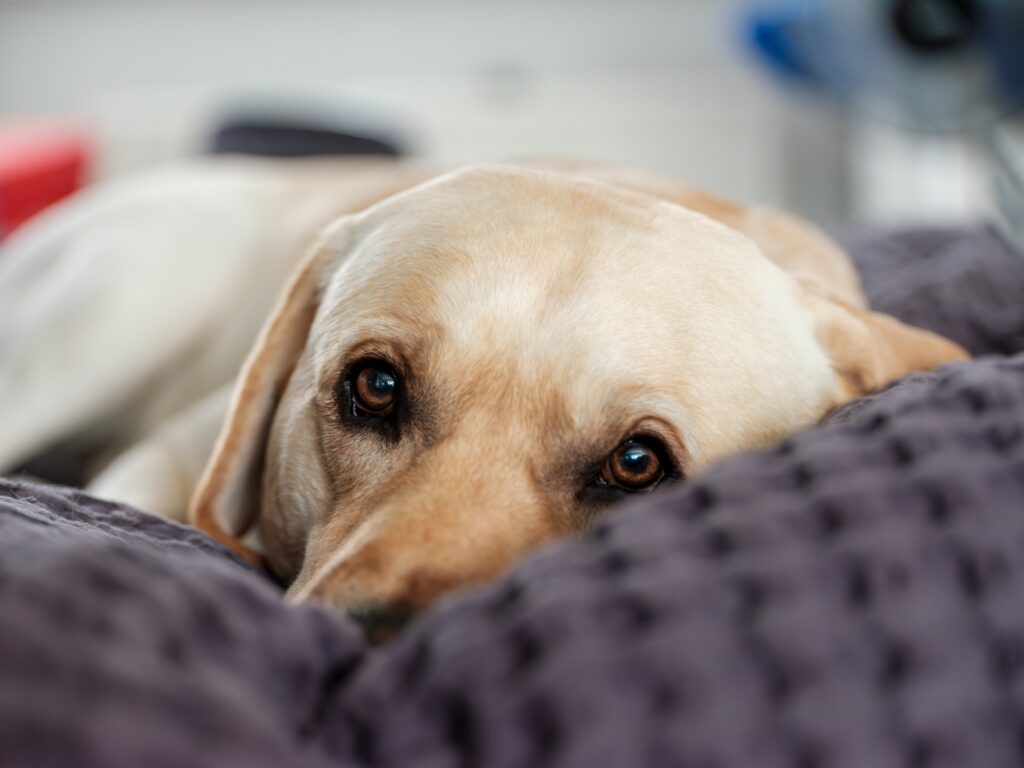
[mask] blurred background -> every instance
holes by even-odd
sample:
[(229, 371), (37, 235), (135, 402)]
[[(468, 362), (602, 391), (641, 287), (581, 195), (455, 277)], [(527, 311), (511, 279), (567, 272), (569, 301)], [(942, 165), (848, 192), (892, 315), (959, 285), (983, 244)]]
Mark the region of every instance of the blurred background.
[(959, 138), (909, 132), (893, 121), (844, 109), (776, 76), (756, 61), (749, 43), (749, 3), (736, 0), (375, 0), (174, 0), (0, 0), (0, 168), (26, 155), (41, 137), (81, 160), (83, 178), (96, 180), (207, 151), (218, 142), (218, 131), (253, 119), (292, 122), (338, 129), (440, 163), (558, 155), (628, 164), (670, 175), (738, 199), (779, 205), (827, 223), (960, 221), (976, 218), (987, 205), (985, 179), (976, 155)]

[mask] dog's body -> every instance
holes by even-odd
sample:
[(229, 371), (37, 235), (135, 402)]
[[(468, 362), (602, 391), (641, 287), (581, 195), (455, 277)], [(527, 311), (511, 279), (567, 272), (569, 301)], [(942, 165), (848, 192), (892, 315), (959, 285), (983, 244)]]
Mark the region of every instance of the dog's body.
[(340, 213), (357, 210), (430, 175), (428, 171), (376, 161), (292, 161), (279, 163), (220, 158), (150, 172), (89, 188), (43, 215), (0, 245), (0, 424), (0, 472), (9, 471), (25, 460), (72, 440), (91, 461), (92, 490), (183, 521), (190, 496), (219, 430), (233, 381), (288, 276), (320, 229)]
[[(97, 481), (109, 493), (179, 517), (194, 485), (193, 522), (253, 558), (258, 554), (239, 540), (246, 529), (258, 532), (258, 549), (298, 599), (314, 598), (379, 617), (419, 607), (452, 586), (489, 578), (534, 544), (585, 528), (614, 500), (699, 471), (726, 455), (762, 446), (815, 422), (831, 408), (911, 371), (966, 357), (953, 343), (867, 311), (856, 274), (844, 252), (810, 225), (779, 212), (735, 206), (670, 182), (619, 170), (566, 165), (484, 167), (454, 172), (419, 185), (430, 173), (409, 166), (380, 164), (357, 168), (234, 170), (236, 190), (252, 204), (237, 228), (215, 286), (250, 277), (256, 252), (267, 277), (249, 295), (235, 290), (225, 313), (222, 297), (206, 297), (207, 322), (179, 335), (204, 339), (216, 362), (185, 386), (153, 398), (165, 424)], [(211, 461), (198, 478), (229, 397), (223, 393), (273, 289), (293, 263), (299, 266), (248, 359)], [(168, 355), (135, 388), (152, 392), (152, 372), (168, 370)], [(213, 258), (225, 238), (197, 239)], [(154, 414), (132, 415), (127, 424), (152, 424)], [(0, 467), (19, 447), (0, 446)], [(0, 261), (0, 294), (12, 282)], [(223, 313), (211, 328), (210, 310)]]

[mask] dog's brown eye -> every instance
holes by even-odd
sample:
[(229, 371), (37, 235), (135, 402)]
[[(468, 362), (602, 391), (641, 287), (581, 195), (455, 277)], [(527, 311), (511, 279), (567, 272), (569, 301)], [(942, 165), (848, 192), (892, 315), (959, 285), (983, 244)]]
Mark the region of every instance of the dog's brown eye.
[(651, 490), (658, 485), (665, 475), (665, 469), (658, 451), (644, 440), (630, 439), (622, 443), (609, 457), (601, 473), (601, 482), (610, 486), (615, 486), (627, 491), (638, 491)]
[(393, 368), (382, 361), (368, 361), (356, 369), (352, 378), (353, 409), (360, 415), (384, 415), (390, 412), (396, 403), (398, 395), (398, 377)]

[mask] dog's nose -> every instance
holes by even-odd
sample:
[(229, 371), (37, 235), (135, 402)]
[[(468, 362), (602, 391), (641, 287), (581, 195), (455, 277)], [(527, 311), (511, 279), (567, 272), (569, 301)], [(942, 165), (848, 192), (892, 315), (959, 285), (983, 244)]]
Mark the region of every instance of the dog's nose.
[(379, 644), (391, 638), (404, 626), (414, 613), (413, 609), (409, 604), (400, 602), (371, 602), (355, 606), (347, 610), (347, 615), (360, 624), (369, 642), (373, 644)]

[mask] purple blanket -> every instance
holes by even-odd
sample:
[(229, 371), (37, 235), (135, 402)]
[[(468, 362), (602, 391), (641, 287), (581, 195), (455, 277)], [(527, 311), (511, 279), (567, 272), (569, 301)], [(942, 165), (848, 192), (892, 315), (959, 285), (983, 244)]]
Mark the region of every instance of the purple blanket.
[(875, 306), (946, 334), (987, 358), (908, 378), (833, 415), (827, 423), (765, 452), (727, 460), (698, 480), (621, 508), (594, 534), (543, 549), (493, 585), (449, 596), (386, 646), (369, 650), (348, 620), (313, 606), (284, 606), (278, 588), (197, 532), (67, 490), (0, 481), (0, 766), (192, 766), (673, 766), (787, 768), (1020, 765), (1024, 760), (1024, 353), (1024, 295), (1024, 260), (983, 232), (935, 231), (862, 239), (854, 243)]

